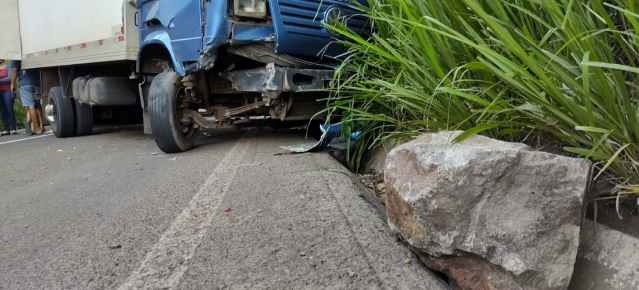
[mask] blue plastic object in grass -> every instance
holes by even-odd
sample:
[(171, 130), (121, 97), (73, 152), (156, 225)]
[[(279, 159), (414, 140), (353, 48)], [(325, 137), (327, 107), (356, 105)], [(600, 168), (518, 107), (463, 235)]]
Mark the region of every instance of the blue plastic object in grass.
[[(322, 136), (318, 142), (308, 143), (291, 146), (280, 146), (280, 148), (297, 153), (302, 153), (309, 152), (331, 148), (343, 150), (347, 149), (348, 139), (350, 136), (350, 140), (355, 141), (363, 133), (360, 131), (352, 133), (347, 138), (343, 131), (343, 124), (337, 124), (333, 125), (329, 124), (319, 125), (322, 132)], [(354, 145), (355, 142), (351, 142), (351, 146)]]

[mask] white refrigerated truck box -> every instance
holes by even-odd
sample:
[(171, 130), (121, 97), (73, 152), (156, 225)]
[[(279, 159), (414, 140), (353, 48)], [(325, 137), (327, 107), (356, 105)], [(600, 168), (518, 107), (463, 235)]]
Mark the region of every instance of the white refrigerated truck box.
[(39, 68), (129, 60), (135, 62), (139, 48), (139, 35), (135, 20), (136, 14), (136, 7), (127, 0), (13, 0), (0, 0), (0, 5), (3, 9), (3, 26), (0, 30), (0, 55), (7, 59), (22, 59), (24, 69)]
[(17, 0), (0, 0), (0, 7), (2, 7), (2, 11), (3, 17), (2, 26), (0, 29), (0, 59), (17, 60), (21, 59), (21, 49), (20, 30), (19, 23), (18, 4)]

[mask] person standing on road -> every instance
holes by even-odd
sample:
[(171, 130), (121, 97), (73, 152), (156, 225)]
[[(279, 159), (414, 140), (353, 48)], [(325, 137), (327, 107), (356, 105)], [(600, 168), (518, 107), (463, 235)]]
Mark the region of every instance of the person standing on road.
[(36, 107), (35, 94), (39, 94), (41, 92), (40, 83), (40, 77), (37, 70), (22, 70), (21, 65), (21, 61), (13, 61), (11, 64), (11, 90), (15, 92), (18, 87), (23, 106), (27, 109), (27, 117), (31, 130), (32, 134), (40, 134), (44, 133), (44, 128), (42, 120), (43, 117)]
[(14, 110), (14, 104), (15, 94), (12, 93), (11, 88), (11, 83), (10, 68), (3, 59), (0, 59), (0, 114), (4, 127), (4, 131), (0, 133), (0, 136), (5, 135), (9, 135), (10, 133), (17, 134), (16, 122), (16, 118)]

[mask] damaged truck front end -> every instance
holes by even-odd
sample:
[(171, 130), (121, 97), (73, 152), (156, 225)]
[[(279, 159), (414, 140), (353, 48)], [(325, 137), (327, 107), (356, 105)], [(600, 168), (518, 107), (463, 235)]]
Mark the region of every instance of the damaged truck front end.
[(142, 78), (140, 89), (141, 102), (145, 112), (145, 125), (153, 134), (160, 148), (166, 152), (182, 152), (193, 147), (197, 130), (204, 128), (223, 128), (258, 122), (279, 122), (308, 121), (324, 108), (324, 104), (316, 100), (326, 97), (335, 73), (336, 57), (344, 53), (346, 48), (336, 42), (337, 35), (324, 25), (339, 22), (360, 33), (370, 33), (370, 26), (359, 10), (359, 2), (343, 0), (138, 0), (141, 43), (136, 74)]

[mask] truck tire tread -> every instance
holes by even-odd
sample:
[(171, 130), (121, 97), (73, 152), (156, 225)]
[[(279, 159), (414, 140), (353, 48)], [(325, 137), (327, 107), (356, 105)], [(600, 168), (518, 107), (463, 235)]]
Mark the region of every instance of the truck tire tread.
[(75, 122), (75, 117), (73, 104), (72, 98), (63, 98), (63, 91), (61, 87), (52, 87), (49, 92), (49, 104), (53, 103), (56, 108), (57, 115), (54, 123), (51, 124), (54, 135), (59, 138), (68, 138), (74, 136)]
[(175, 153), (187, 151), (193, 148), (195, 144), (195, 133), (190, 134), (190, 136), (184, 136), (179, 129), (179, 125), (177, 117), (174, 112), (177, 92), (180, 84), (180, 76), (174, 72), (165, 72), (158, 75), (154, 78), (149, 91), (149, 112), (150, 122), (154, 138), (159, 148), (166, 153)]
[(84, 136), (92, 134), (93, 128), (93, 109), (90, 105), (86, 104), (82, 104), (75, 100), (73, 102), (75, 106), (75, 136)]

